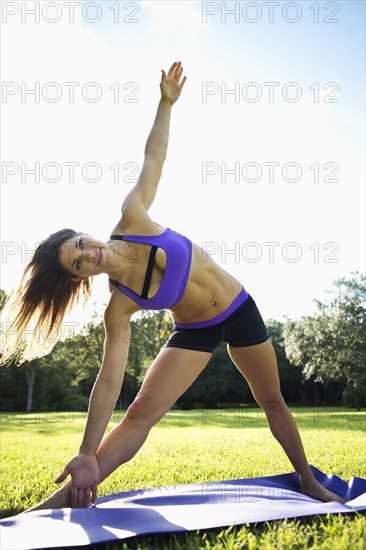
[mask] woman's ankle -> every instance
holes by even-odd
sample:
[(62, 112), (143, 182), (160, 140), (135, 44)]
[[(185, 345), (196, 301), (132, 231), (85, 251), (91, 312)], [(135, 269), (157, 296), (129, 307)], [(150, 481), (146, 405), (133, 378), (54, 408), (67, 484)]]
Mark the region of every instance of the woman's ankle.
[(311, 468), (308, 468), (300, 473), (298, 472), (297, 472), (299, 477), (300, 483), (307, 484), (316, 481), (314, 475), (310, 469)]

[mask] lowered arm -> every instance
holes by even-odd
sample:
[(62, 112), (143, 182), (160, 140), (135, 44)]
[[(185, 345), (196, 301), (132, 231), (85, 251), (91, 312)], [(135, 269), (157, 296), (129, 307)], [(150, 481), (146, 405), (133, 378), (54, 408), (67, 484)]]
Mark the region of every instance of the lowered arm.
[(110, 419), (120, 393), (128, 354), (130, 339), (130, 314), (122, 314), (121, 310), (110, 302), (106, 310), (104, 319), (105, 331), (104, 353), (101, 367), (95, 383), (91, 393), (87, 420), (79, 452), (66, 466), (64, 470), (54, 482), (59, 483), (64, 481), (69, 474), (72, 478), (68, 485), (70, 489), (70, 503), (72, 507), (87, 507), (90, 501), (95, 502), (97, 497), (97, 488), (100, 478), (96, 453)]
[(130, 317), (126, 315), (125, 317), (113, 321), (107, 307), (104, 320), (105, 328), (105, 333), (104, 350), (102, 364), (94, 385), (90, 396), (87, 421), (82, 442), (79, 451), (80, 454), (91, 454), (95, 455), (116, 404), (121, 391), (125, 368), (127, 361), (130, 339)]

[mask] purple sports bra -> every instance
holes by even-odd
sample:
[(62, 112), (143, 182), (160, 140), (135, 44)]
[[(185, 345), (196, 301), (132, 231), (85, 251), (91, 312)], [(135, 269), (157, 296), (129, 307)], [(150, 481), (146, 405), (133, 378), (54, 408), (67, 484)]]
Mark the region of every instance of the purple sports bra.
[[(142, 292), (140, 295), (125, 286), (117, 281), (110, 279), (110, 282), (144, 309), (156, 310), (167, 309), (171, 308), (179, 302), (184, 292), (187, 285), (190, 270), (192, 255), (192, 242), (187, 238), (179, 233), (167, 228), (162, 234), (151, 236), (125, 235), (112, 235), (110, 239), (120, 240), (151, 245), (151, 250), (145, 279)], [(161, 284), (157, 292), (152, 298), (147, 298), (154, 262), (156, 252), (159, 247), (165, 251), (167, 259), (166, 267)]]

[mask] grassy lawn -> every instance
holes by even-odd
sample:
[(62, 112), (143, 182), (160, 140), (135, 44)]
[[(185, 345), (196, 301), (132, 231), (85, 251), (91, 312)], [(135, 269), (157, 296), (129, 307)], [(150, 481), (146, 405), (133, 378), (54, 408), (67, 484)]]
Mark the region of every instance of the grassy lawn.
[[(259, 409), (223, 409), (217, 410), (171, 411), (151, 432), (147, 441), (135, 458), (121, 467), (99, 486), (99, 496), (118, 492), (160, 486), (280, 474), (294, 470), (282, 450), (270, 433), (263, 414)], [(84, 414), (63, 411), (59, 413), (3, 414), (1, 426), (1, 476), (0, 507), (2, 517), (13, 515), (26, 509), (48, 496), (55, 488), (53, 481), (77, 451), (85, 423)], [(347, 516), (321, 516), (185, 534), (140, 537), (123, 542), (106, 544), (94, 548), (109, 550), (126, 549), (241, 549), (260, 550), (309, 548), (366, 550), (366, 519), (364, 513)], [(342, 408), (291, 408), (298, 425), (310, 463), (327, 473), (333, 473), (348, 481), (353, 476), (366, 477), (365, 413)], [(124, 412), (116, 411), (110, 423), (110, 429), (123, 417)]]

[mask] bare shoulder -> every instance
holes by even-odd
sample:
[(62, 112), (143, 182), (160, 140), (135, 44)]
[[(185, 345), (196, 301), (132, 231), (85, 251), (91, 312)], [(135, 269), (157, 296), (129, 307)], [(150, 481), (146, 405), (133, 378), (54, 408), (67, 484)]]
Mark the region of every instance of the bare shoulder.
[(166, 228), (155, 222), (148, 216), (146, 217), (126, 218), (125, 219), (123, 215), (117, 224), (112, 231), (110, 235), (143, 235), (147, 236), (156, 235), (163, 233)]

